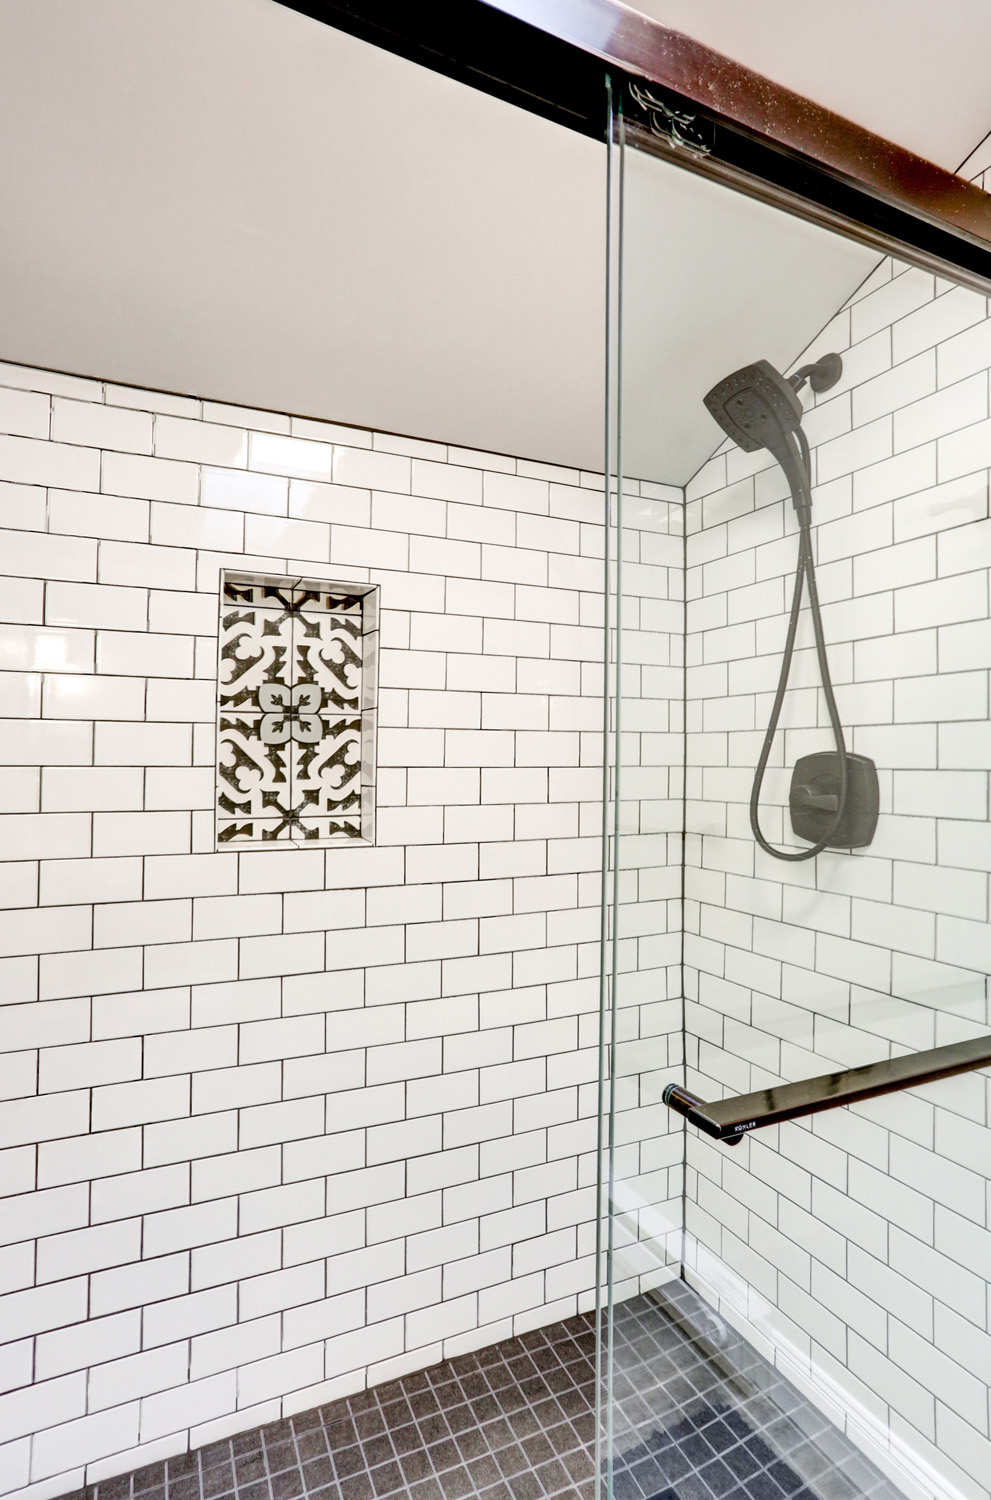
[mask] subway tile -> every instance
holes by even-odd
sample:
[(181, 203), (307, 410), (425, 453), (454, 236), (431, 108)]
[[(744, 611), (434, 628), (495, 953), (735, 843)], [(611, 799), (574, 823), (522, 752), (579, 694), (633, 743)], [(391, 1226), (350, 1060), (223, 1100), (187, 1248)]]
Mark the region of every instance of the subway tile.
[(840, 475), (852, 473), (890, 457), (893, 451), (891, 418), (885, 415), (847, 434), (833, 438), (817, 449), (817, 480), (824, 483)]
[(938, 732), (940, 765), (950, 770), (954, 769), (965, 770), (969, 767), (983, 765), (987, 754), (989, 734), (987, 723), (973, 722), (940, 724)]
[(61, 953), (56, 950), (42, 955), (39, 961), (39, 996), (45, 1000), (83, 994), (103, 995), (134, 990), (141, 983), (141, 950), (137, 947), (121, 947), (101, 950)]
[(200, 547), (208, 550), (238, 552), (245, 547), (245, 518), (230, 511), (201, 505), (193, 509), (155, 502), (152, 506), (150, 520), (150, 539), (155, 544), (167, 547)]
[(324, 480), (329, 481), (332, 477), (333, 449), (329, 443), (296, 437), (253, 431), (249, 435), (248, 469), (293, 478)]
[[(946, 434), (963, 436), (970, 425), (981, 422), (988, 416), (987, 375), (982, 372), (906, 405), (894, 415), (895, 451), (912, 448), (937, 438), (943, 441)], [(928, 356), (919, 356), (920, 376), (917, 385), (922, 386), (921, 368), (933, 373)], [(909, 365), (898, 368), (906, 370), (916, 365), (918, 361), (910, 361)], [(952, 478), (952, 473), (940, 473), (941, 479)], [(954, 441), (949, 438), (951, 449)]]
[(188, 636), (193, 633), (208, 637), (213, 635), (216, 625), (216, 600), (206, 593), (194, 594), (153, 588), (148, 596), (148, 625), (151, 630)]
[(188, 1359), (186, 1344), (181, 1343), (101, 1363), (90, 1372), (89, 1402), (93, 1411), (110, 1408), (139, 1396), (144, 1396), (182, 1383), (187, 1373)]
[(193, 663), (193, 641), (189, 638), (145, 632), (101, 631), (97, 643), (97, 671), (110, 675), (168, 677), (186, 678), (192, 675)]
[[(142, 588), (116, 587), (104, 584), (70, 583), (52, 583), (46, 590), (46, 625), (127, 630), (143, 630), (147, 623), (147, 595)], [(58, 670), (58, 659), (51, 665)]]
[[(881, 458), (853, 472), (853, 486), (854, 508), (860, 511), (922, 491), (930, 491), (937, 483), (937, 452), (935, 443), (929, 442), (899, 453), (889, 458)], [(940, 480), (950, 477), (941, 473)]]
[(22, 484), (37, 484), (62, 488), (96, 491), (100, 490), (100, 453), (92, 449), (28, 436), (0, 436), (0, 469), (6, 481)]
[(980, 1482), (983, 1475), (987, 1473), (988, 1463), (991, 1458), (991, 1443), (968, 1422), (960, 1418), (946, 1405), (940, 1402), (937, 1407), (937, 1430), (941, 1447), (947, 1452), (952, 1462), (959, 1464), (969, 1476)]
[(0, 504), (3, 509), (3, 517), (5, 524), (21, 531), (43, 531), (45, 527), (45, 492), (39, 484), (8, 484), (0, 480)]
[(4, 572), (13, 575), (25, 575), (46, 579), (96, 581), (97, 542), (87, 537), (77, 537), (18, 530), (0, 530), (0, 542), (3, 548)]
[(226, 1372), (219, 1375), (183, 1385), (162, 1393), (145, 1397), (142, 1402), (141, 1419), (141, 1435), (145, 1442), (230, 1410), (236, 1398), (236, 1381), (234, 1372)]
[(991, 457), (991, 420), (975, 420), (958, 431), (949, 431), (938, 439), (938, 476), (942, 483), (987, 467)]
[[(294, 479), (289, 482), (289, 516), (305, 521), (316, 522), (341, 522), (355, 526), (369, 526), (371, 521), (371, 497), (369, 491), (348, 486), (327, 484), (308, 480)], [(270, 506), (274, 514), (285, 513), (285, 505), (280, 510)]]
[(985, 922), (976, 922), (948, 915), (940, 915), (937, 920), (936, 957), (941, 961), (961, 967), (984, 971), (988, 970), (991, 951), (991, 943), (988, 938), (988, 928)]
[(935, 293), (933, 277), (924, 271), (913, 269), (903, 273), (860, 299), (853, 305), (851, 320), (852, 339), (856, 343), (868, 337), (879, 329), (907, 317), (917, 309), (933, 300)]
[[(936, 576), (936, 548), (934, 539), (924, 537), (884, 547), (876, 551), (865, 551), (861, 545), (854, 554), (854, 589), (856, 594), (867, 594), (890, 588), (901, 589), (910, 585), (934, 580)], [(869, 513), (872, 517), (883, 513), (884, 507), (879, 507)]]
[(986, 316), (986, 307), (981, 298), (968, 288), (957, 287), (896, 322), (892, 330), (893, 355), (896, 361), (908, 359), (919, 350), (937, 346), (939, 359), (947, 364), (946, 377), (950, 382), (971, 372), (965, 368), (967, 355), (962, 350), (955, 360), (951, 352), (956, 342), (955, 335), (977, 323), (982, 323)]
[(414, 458), (412, 466), (412, 494), (465, 504), (480, 505), (482, 501), (483, 474), (479, 468), (467, 467), (454, 462), (445, 463)]
[(103, 403), (72, 400), (57, 396), (52, 400), (51, 435), (55, 441), (90, 447), (148, 454), (152, 452), (152, 419), (151, 414)]
[(930, 722), (943, 726), (947, 721), (983, 720), (987, 712), (987, 674), (980, 672), (947, 672), (938, 676), (912, 678), (895, 682), (895, 716), (899, 723)]
[(982, 472), (962, 475), (956, 479), (901, 497), (895, 506), (894, 515), (895, 540), (899, 540), (963, 526), (970, 522), (987, 516), (987, 474)]
[(987, 891), (984, 876), (976, 871), (937, 867), (898, 862), (895, 866), (894, 881), (894, 898), (906, 905), (974, 920), (983, 920), (987, 909)]
[(243, 468), (247, 465), (248, 433), (236, 427), (160, 414), (155, 421), (155, 455), (161, 458), (185, 460), (195, 463)]
[(987, 521), (978, 521), (964, 528), (955, 528), (940, 537), (938, 546), (940, 575), (965, 574), (988, 566), (991, 561), (989, 542), (991, 527)]
[(188, 1114), (189, 1080), (182, 1078), (167, 1078), (134, 1082), (109, 1083), (93, 1089), (92, 1119), (94, 1128), (102, 1130), (171, 1119)]
[(407, 532), (420, 538), (444, 538), (447, 532), (447, 507), (443, 501), (377, 491), (372, 492), (371, 524), (374, 528), (388, 531)]
[(144, 680), (137, 678), (91, 676), (80, 674), (46, 674), (43, 680), (42, 695), (42, 711), (45, 719), (114, 720), (143, 718), (146, 690)]
[(333, 483), (409, 494), (411, 487), (411, 460), (406, 456), (361, 448), (334, 445), (332, 478)]
[(538, 515), (547, 515), (549, 511), (549, 487), (547, 481), (522, 476), (499, 473), (494, 468), (485, 472), (483, 476), (483, 501), (486, 505)]
[(93, 853), (98, 857), (184, 853), (189, 851), (189, 817), (187, 812), (95, 812), (93, 822)]
[[(937, 349), (937, 359), (940, 384), (952, 384), (980, 371), (986, 371), (991, 365), (991, 326), (982, 310), (978, 317), (969, 319), (971, 326), (959, 330), (941, 340)], [(950, 295), (958, 298), (955, 312), (958, 317), (964, 315), (960, 299), (967, 298), (967, 311), (977, 311), (978, 299), (973, 299), (973, 294), (959, 289)]]
[(939, 817), (984, 819), (987, 815), (987, 792), (986, 777), (980, 772), (964, 770), (941, 771), (896, 771), (894, 778), (894, 811)]
[(903, 952), (915, 953), (923, 957), (934, 957), (935, 915), (884, 903), (858, 900), (853, 903), (852, 935), (854, 939), (869, 940), (875, 945), (884, 946)]
[[(43, 1142), (38, 1151), (38, 1185), (44, 1188), (89, 1181), (137, 1169), (141, 1164), (141, 1133), (139, 1128), (124, 1129)], [(109, 1264), (126, 1263), (138, 1257), (130, 1249), (138, 1237), (121, 1224), (119, 1239)], [(54, 1258), (52, 1276), (57, 1280), (60, 1274), (57, 1244), (52, 1247)], [(106, 1244), (106, 1236), (101, 1232), (93, 1232), (93, 1238), (101, 1245)], [(84, 1240), (92, 1231), (79, 1231)], [(66, 1241), (74, 1255), (73, 1242)]]
[(136, 499), (165, 501), (185, 505), (196, 505), (198, 498), (198, 473), (194, 464), (128, 453), (107, 451), (102, 456), (100, 483), (94, 484), (55, 481), (63, 488), (100, 489), (105, 494), (125, 496)]
[[(92, 728), (91, 724), (12, 719), (0, 727), (0, 765), (87, 765), (92, 759)], [(88, 852), (81, 845), (85, 840), (81, 819), (53, 821), (50, 826), (58, 841), (47, 847), (31, 839), (31, 828), (36, 828), (40, 836), (42, 826), (35, 817), (26, 814), (4, 819), (4, 825), (21, 835), (16, 844), (10, 847), (10, 858), (26, 857), (14, 851), (34, 846), (39, 855), (68, 856)]]
[(898, 1136), (892, 1136), (889, 1169), (893, 1177), (910, 1185), (954, 1214), (983, 1223), (983, 1214), (975, 1202), (975, 1191), (978, 1187), (979, 1180), (975, 1174), (945, 1157), (926, 1150)]
[[(262, 515), (252, 515), (245, 518), (245, 547), (248, 552), (266, 555), (287, 556), (322, 563), (330, 561), (331, 531), (325, 523)], [(341, 560), (355, 560), (345, 559), (339, 551), (336, 556)]]
[(144, 1140), (144, 1161), (149, 1166), (173, 1163), (195, 1162), (198, 1158), (216, 1156), (235, 1147), (237, 1139), (237, 1118), (231, 1111), (207, 1116), (182, 1118), (145, 1124), (142, 1129)]
[(973, 572), (958, 578), (920, 584), (899, 590), (895, 605), (895, 629), (923, 629), (935, 625), (942, 626), (968, 620), (985, 619), (987, 615), (987, 578), (984, 572)]
[(483, 507), (479, 504), (448, 504), (447, 509), (447, 534), (450, 538), (478, 543), (500, 546), (512, 546), (516, 535), (516, 521), (514, 513)]
[[(202, 506), (252, 514), (287, 515), (289, 505), (290, 481), (283, 475), (204, 467), (201, 471), (199, 501)], [(156, 495), (153, 499), (170, 499), (169, 495)], [(187, 504), (196, 502), (186, 499)]]
[(59, 434), (52, 434), (50, 430), (52, 402), (50, 396), (39, 391), (18, 390), (7, 387), (0, 390), (0, 430), (7, 434), (42, 439), (55, 435), (59, 441), (72, 441)]

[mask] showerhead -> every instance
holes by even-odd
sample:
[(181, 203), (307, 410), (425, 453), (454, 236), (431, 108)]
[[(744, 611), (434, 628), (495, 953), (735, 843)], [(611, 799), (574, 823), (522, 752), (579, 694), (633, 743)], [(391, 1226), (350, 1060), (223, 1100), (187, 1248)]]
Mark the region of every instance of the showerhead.
[(715, 385), (704, 397), (705, 406), (728, 436), (747, 453), (767, 448), (776, 456), (790, 447), (786, 438), (800, 427), (803, 409), (793, 385), (766, 360), (761, 360), (734, 372)]
[[(811, 527), (812, 469), (810, 449), (802, 427), (803, 408), (797, 393), (807, 382), (816, 394), (830, 389), (842, 376), (842, 359), (837, 353), (829, 353), (786, 378), (764, 359), (729, 374), (705, 395), (704, 404), (724, 432), (746, 453), (768, 449), (780, 465), (788, 481), (800, 531), (794, 593), (777, 689), (750, 796), (750, 823), (757, 842), (770, 856), (787, 861), (809, 860), (828, 847), (855, 847), (862, 831), (868, 844), (874, 830), (849, 821), (848, 812), (870, 813), (849, 799), (852, 757), (848, 756), (829, 673), (815, 572)], [(823, 780), (830, 776), (828, 788), (812, 787), (793, 779), (791, 803), (793, 831), (812, 840), (810, 848), (796, 852), (778, 850), (764, 838), (759, 821), (759, 798), (788, 682), (805, 583), (808, 590), (820, 676), (836, 747), (835, 754), (805, 757), (801, 763), (822, 761)], [(869, 781), (866, 766), (877, 782), (873, 764), (865, 759), (864, 780)]]

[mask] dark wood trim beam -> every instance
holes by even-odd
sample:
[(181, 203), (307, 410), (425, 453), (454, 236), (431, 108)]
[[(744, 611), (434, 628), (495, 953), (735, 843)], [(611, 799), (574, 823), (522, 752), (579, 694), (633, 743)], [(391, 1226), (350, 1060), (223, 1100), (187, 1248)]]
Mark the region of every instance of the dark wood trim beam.
[(778, 148), (809, 158), (836, 174), (912, 212), (948, 226), (982, 244), (991, 244), (991, 196), (968, 182), (690, 38), (612, 0), (486, 0), (494, 8), (593, 55), (615, 69), (647, 79)]
[[(545, 32), (480, 0), (275, 0), (281, 5), (599, 140), (604, 140), (606, 127), (605, 70), (599, 57), (565, 39)], [(367, 108), (372, 112), (387, 105), (370, 97)]]
[[(335, 0), (275, 0), (280, 4), (601, 141), (606, 131), (605, 73), (611, 73), (618, 96), (623, 96), (626, 82), (641, 81), (676, 109), (691, 112), (710, 145), (705, 160), (634, 131), (635, 142), (727, 184), (941, 274), (952, 276), (983, 293), (991, 293), (991, 195), (685, 36), (611, 0)], [(368, 98), (370, 113), (388, 105)]]

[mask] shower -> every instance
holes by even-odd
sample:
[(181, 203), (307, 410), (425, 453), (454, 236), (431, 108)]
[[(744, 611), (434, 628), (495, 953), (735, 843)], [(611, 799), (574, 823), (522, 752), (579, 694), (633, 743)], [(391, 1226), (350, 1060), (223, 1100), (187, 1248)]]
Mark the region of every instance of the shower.
[[(873, 838), (878, 812), (878, 781), (873, 761), (847, 750), (830, 675), (815, 574), (811, 528), (811, 467), (809, 446), (802, 425), (803, 409), (798, 393), (807, 382), (815, 393), (828, 391), (843, 374), (840, 354), (830, 353), (786, 378), (764, 359), (729, 374), (708, 392), (703, 403), (725, 433), (746, 453), (766, 448), (779, 463), (788, 481), (799, 528), (798, 553), (790, 615), (775, 698), (754, 776), (749, 807), (751, 828), (758, 844), (772, 857), (792, 863), (811, 859), (827, 848), (866, 847)], [(776, 849), (765, 837), (759, 825), (760, 794), (788, 683), (801, 608), (803, 586), (807, 586), (820, 678), (836, 750), (804, 756), (795, 763), (789, 797), (792, 830), (798, 837), (812, 841), (811, 847), (793, 851)]]

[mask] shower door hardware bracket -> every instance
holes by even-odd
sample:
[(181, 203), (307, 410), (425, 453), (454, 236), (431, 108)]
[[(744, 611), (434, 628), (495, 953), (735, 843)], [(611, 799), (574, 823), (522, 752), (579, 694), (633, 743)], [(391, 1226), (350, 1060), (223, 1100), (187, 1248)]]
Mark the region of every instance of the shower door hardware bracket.
[(699, 157), (709, 156), (713, 148), (713, 130), (710, 122), (666, 102), (641, 84), (631, 80), (628, 87), (629, 97), (636, 109), (629, 112), (629, 122), (642, 128), (671, 145)]
[(991, 1033), (970, 1040), (955, 1043), (850, 1070), (832, 1073), (714, 1102), (705, 1102), (677, 1084), (668, 1084), (661, 1100), (709, 1137), (728, 1145), (735, 1145), (752, 1129), (784, 1122), (938, 1080), (991, 1065)]

